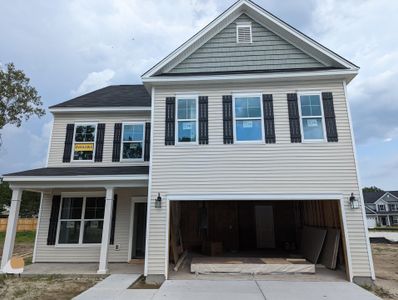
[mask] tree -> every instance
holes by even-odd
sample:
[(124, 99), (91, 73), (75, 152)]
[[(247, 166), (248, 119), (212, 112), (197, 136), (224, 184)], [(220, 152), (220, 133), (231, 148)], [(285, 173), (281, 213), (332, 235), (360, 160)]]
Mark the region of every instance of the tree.
[[(40, 201), (40, 193), (28, 191), (23, 191), (22, 196), (20, 210), (20, 217), (29, 217), (37, 215), (39, 211)], [(2, 182), (0, 185), (0, 215), (4, 209), (4, 205), (9, 206), (11, 200), (12, 192), (7, 182)]]
[(365, 187), (361, 190), (364, 192), (383, 192), (385, 191), (375, 186), (371, 186), (369, 187)]
[[(41, 98), (38, 94), (37, 90), (29, 84), (30, 80), (24, 73), (23, 71), (16, 69), (13, 63), (8, 63), (3, 70), (0, 65), (0, 131), (5, 125), (9, 124), (16, 125), (17, 127), (21, 126), (22, 120), (27, 120), (34, 115), (41, 117), (45, 114), (42, 104)], [(1, 144), (1, 134), (0, 136), (0, 146)]]

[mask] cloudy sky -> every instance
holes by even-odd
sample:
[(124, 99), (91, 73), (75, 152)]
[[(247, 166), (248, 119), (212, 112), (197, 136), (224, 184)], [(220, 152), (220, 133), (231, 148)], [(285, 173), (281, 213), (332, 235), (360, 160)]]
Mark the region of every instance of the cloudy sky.
[[(0, 64), (13, 62), (28, 75), (41, 96), (46, 107), (84, 93), (107, 85), (140, 83), (140, 75), (208, 23), (235, 1), (231, 0), (115, 0), (111, 1), (97, 0), (67, 0), (49, 1), (40, 0), (30, 1), (15, 0), (0, 2)], [(398, 93), (395, 89), (398, 82), (398, 1), (390, 0), (256, 0), (258, 4), (287, 22), (361, 67), (360, 74), (348, 87), (349, 99), (353, 116), (362, 185), (375, 185), (385, 189), (398, 189)], [(19, 128), (7, 126), (2, 130), (3, 144), (0, 150), (0, 175), (8, 172), (44, 166), (46, 161), (47, 150), (52, 118), (49, 112), (44, 118), (27, 121)]]

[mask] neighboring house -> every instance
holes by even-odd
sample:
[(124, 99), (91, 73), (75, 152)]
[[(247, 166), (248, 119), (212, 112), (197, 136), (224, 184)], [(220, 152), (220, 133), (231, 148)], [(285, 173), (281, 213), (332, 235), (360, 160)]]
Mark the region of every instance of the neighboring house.
[[(39, 226), (33, 258), (33, 262), (99, 262), (99, 273), (106, 273), (108, 262), (126, 262), (133, 258), (145, 257), (145, 275), (152, 280), (162, 280), (169, 277), (169, 263), (177, 260), (176, 231), (182, 238), (182, 245), (193, 253), (212, 243), (227, 252), (252, 251), (264, 256), (268, 247), (282, 252), (300, 245), (300, 233), (304, 225), (338, 228), (341, 232), (342, 252), (338, 262), (350, 281), (375, 277), (366, 226), (366, 217), (359, 186), (346, 86), (358, 73), (357, 66), (318, 43), (250, 1), (240, 0), (142, 76), (143, 85), (110, 86), (50, 107), (54, 120), (46, 168), (3, 175), (13, 190), (10, 218), (2, 265), (12, 254), (12, 243), (22, 190), (33, 190), (42, 192)], [(359, 210), (351, 206), (350, 200), (359, 201)]]
[(386, 192), (365, 192), (363, 193), (366, 211), (367, 220), (368, 224), (368, 228), (373, 228), (381, 226), (398, 226), (398, 191), (388, 191)]

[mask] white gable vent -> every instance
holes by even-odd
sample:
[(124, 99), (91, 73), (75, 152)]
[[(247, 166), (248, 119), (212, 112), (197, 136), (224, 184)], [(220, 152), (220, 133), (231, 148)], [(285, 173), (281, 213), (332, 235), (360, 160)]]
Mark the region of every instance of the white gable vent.
[(252, 29), (251, 24), (237, 24), (237, 43), (252, 43)]

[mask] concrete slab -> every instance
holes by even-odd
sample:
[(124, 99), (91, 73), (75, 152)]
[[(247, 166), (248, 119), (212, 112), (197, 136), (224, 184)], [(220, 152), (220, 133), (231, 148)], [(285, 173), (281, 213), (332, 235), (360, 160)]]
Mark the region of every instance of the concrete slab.
[(153, 298), (153, 300), (159, 300), (161, 299), (166, 300), (170, 299), (177, 300), (204, 300), (202, 299), (211, 300), (219, 300), (223, 299), (236, 300), (240, 299), (251, 300), (263, 300), (264, 298), (260, 290), (257, 286), (255, 281), (220, 281), (198, 280), (169, 280), (163, 283), (163, 284)]
[[(98, 263), (36, 263), (26, 266), (22, 276), (47, 275), (97, 275)], [(144, 266), (141, 264), (115, 263), (109, 263), (108, 266), (110, 274), (142, 274), (144, 270)]]
[(149, 290), (127, 289), (130, 285), (140, 277), (140, 274), (115, 274), (109, 276), (101, 282), (74, 298), (74, 299), (79, 300), (88, 300), (111, 299), (120, 300), (125, 299), (150, 300), (158, 290)]
[(265, 281), (257, 281), (258, 285), (261, 289), (267, 300), (303, 299), (308, 300), (317, 300), (321, 299), (334, 300), (339, 300), (343, 299), (348, 300), (381, 300), (379, 298), (355, 284), (347, 282), (299, 282)]

